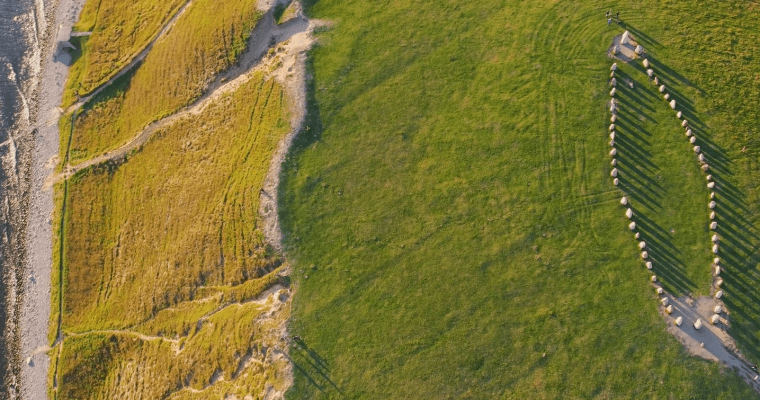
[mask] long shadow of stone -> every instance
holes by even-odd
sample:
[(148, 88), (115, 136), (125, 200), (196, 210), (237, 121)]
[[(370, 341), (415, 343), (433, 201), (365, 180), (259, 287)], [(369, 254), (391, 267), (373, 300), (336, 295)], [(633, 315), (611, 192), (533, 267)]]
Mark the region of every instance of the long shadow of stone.
[[(720, 239), (719, 257), (721, 261), (724, 296), (722, 299), (736, 320), (729, 328), (729, 332), (736, 341), (742, 352), (756, 362), (760, 359), (760, 324), (753, 319), (760, 314), (760, 281), (758, 269), (760, 262), (760, 231), (747, 216), (753, 214), (746, 202), (746, 194), (732, 182), (735, 176), (732, 170), (736, 167), (727, 151), (712, 139), (712, 129), (700, 119), (699, 113), (694, 107), (693, 103), (683, 92), (680, 86), (685, 85), (701, 91), (696, 85), (655, 57), (647, 55), (657, 76), (664, 82), (671, 98), (676, 100), (678, 110), (682, 112), (696, 138), (695, 145), (699, 146), (707, 161), (715, 186), (712, 190), (716, 195), (716, 232)], [(629, 28), (635, 37), (636, 33)], [(706, 197), (705, 204), (710, 201)]]

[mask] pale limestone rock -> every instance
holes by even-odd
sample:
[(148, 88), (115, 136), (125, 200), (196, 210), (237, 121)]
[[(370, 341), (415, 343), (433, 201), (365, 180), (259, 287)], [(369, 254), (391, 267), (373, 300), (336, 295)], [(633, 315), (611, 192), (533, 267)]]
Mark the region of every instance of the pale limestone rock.
[(713, 221), (710, 225), (710, 229), (714, 231), (716, 230), (718, 225), (717, 222)]
[(636, 223), (634, 222), (632, 222), (629, 224), (629, 228), (631, 231), (635, 230), (636, 226)]
[(628, 204), (628, 200), (625, 196), (621, 198), (620, 202), (622, 205), (626, 205)]
[(694, 326), (693, 324), (694, 329), (698, 330), (702, 327), (702, 323), (701, 319), (698, 318), (694, 324)]
[(617, 177), (618, 173), (618, 172), (617, 168), (613, 168), (610, 174), (613, 177)]
[(723, 298), (722, 297), (724, 293), (723, 292), (723, 291), (724, 290), (720, 290), (716, 292), (715, 297), (717, 299)]
[[(676, 108), (676, 100), (671, 100), (669, 104), (671, 108), (671, 109), (675, 110)], [(679, 118), (680, 120), (680, 115)]]
[(683, 320), (684, 319), (680, 316), (676, 318), (674, 322), (676, 326), (681, 326)]

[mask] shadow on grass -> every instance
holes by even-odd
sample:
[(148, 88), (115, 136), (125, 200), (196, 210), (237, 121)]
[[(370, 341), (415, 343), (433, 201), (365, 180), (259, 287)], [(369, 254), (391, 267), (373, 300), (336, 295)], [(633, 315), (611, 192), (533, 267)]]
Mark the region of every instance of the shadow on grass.
[[(754, 214), (746, 202), (746, 194), (732, 182), (735, 178), (733, 171), (736, 167), (727, 151), (713, 140), (711, 128), (701, 120), (691, 100), (681, 90), (682, 85), (691, 87), (701, 92), (700, 88), (663, 62), (648, 53), (647, 57), (670, 97), (676, 101), (677, 109), (682, 112), (696, 138), (694, 145), (700, 146), (700, 150), (705, 156), (715, 187), (711, 190), (715, 193), (717, 232), (720, 239), (719, 257), (724, 283), (722, 288), (726, 294), (722, 299), (732, 314), (733, 322), (729, 331), (743, 353), (754, 362), (760, 361), (760, 325), (756, 320), (760, 313), (760, 281), (758, 271), (760, 263), (760, 231), (747, 216)], [(647, 241), (648, 251), (655, 263), (655, 273), (679, 292), (686, 292), (695, 285), (682, 274), (683, 266), (678, 252), (672, 245), (670, 234), (644, 215), (645, 211), (638, 212), (634, 209), (637, 226), (641, 233), (641, 240)], [(643, 162), (636, 153), (631, 152), (626, 160), (625, 151), (621, 151), (620, 163), (625, 167), (621, 186), (632, 199), (651, 208), (660, 197), (660, 189), (647, 185), (653, 181), (642, 176), (645, 171), (638, 170), (633, 166), (644, 164), (652, 168), (651, 163)], [(662, 94), (655, 92), (651, 84), (644, 94), (636, 95), (624, 89), (621, 94), (623, 110), (629, 107), (637, 113), (650, 109), (645, 102), (651, 97), (662, 99)], [(634, 135), (642, 130), (634, 127), (636, 120), (624, 114), (619, 116), (619, 130), (627, 133), (635, 142), (646, 143)], [(658, 42), (630, 25), (622, 23), (623, 28), (627, 29), (646, 46), (651, 48), (662, 47)], [(634, 68), (645, 74), (645, 69), (638, 63), (632, 63)], [(709, 200), (705, 197), (705, 206)]]
[(345, 398), (345, 393), (338, 387), (330, 377), (331, 373), (326, 360), (316, 351), (308, 346), (301, 338), (295, 338), (293, 345), (290, 349), (290, 354), (289, 358), (295, 369), (295, 374), (303, 376), (307, 381), (321, 392), (325, 393), (327, 391), (333, 389)]

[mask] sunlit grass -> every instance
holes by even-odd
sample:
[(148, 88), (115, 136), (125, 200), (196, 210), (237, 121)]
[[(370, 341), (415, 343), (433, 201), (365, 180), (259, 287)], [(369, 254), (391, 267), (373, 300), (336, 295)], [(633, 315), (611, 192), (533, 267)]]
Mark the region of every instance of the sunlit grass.
[[(623, 2), (611, 4), (597, 1), (518, 2), (514, 1), (382, 3), (320, 0), (307, 9), (310, 16), (336, 22), (312, 54), (313, 96), (307, 125), (285, 170), (280, 213), (298, 287), (291, 332), (304, 340), (291, 348), (297, 378), (289, 398), (435, 399), (592, 398), (757, 398), (757, 394), (736, 375), (716, 364), (690, 357), (667, 331), (619, 200), (623, 193), (612, 185), (607, 131), (610, 63), (605, 51), (623, 26), (607, 26), (603, 13), (612, 7), (657, 62), (656, 71), (686, 107), (721, 186), (718, 196), (727, 297), (733, 333), (743, 351), (758, 361), (758, 256), (757, 121), (760, 99), (757, 53), (758, 8), (736, 2)], [(656, 271), (668, 288), (679, 294), (709, 295), (711, 257), (705, 180), (673, 113), (638, 69), (622, 68), (636, 81), (634, 94), (624, 94), (626, 115), (620, 129), (629, 144), (625, 174), (640, 217), (647, 217), (661, 258)]]
[(219, 3), (211, 0), (195, 0), (177, 21), (171, 31), (155, 45), (144, 61), (133, 74), (126, 75), (103, 96), (109, 100), (92, 102), (77, 119), (71, 143), (70, 162), (82, 161), (122, 145), (149, 123), (169, 115), (201, 96), (218, 73), (233, 64), (244, 50), (249, 36), (260, 15), (255, 6), (255, 0), (236, 0)]

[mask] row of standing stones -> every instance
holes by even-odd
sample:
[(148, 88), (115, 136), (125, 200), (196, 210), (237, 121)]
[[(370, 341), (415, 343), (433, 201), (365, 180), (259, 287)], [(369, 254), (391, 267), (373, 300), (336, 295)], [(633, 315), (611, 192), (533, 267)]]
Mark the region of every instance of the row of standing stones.
[[(717, 226), (715, 209), (716, 205), (715, 183), (712, 176), (708, 172), (710, 167), (705, 156), (701, 151), (700, 146), (696, 144), (697, 139), (683, 115), (682, 111), (677, 110), (676, 100), (671, 99), (664, 84), (661, 84), (648, 60), (644, 57), (643, 65), (650, 80), (658, 89), (672, 110), (676, 111), (676, 116), (685, 130), (685, 134), (690, 143), (703, 171), (706, 173), (707, 187), (710, 191), (710, 202), (708, 203), (710, 223), (709, 227), (713, 234), (711, 239), (712, 251), (715, 256), (711, 269), (714, 279), (713, 284), (714, 298), (719, 299), (725, 294), (720, 288), (724, 280), (720, 276), (722, 269), (720, 265), (721, 261), (719, 257), (720, 239), (717, 233)], [(618, 84), (616, 79), (617, 63), (613, 63), (611, 67), (610, 83), (612, 87), (610, 94), (611, 99), (610, 103), (611, 121), (609, 128), (610, 144), (612, 148), (609, 153), (612, 158), (611, 164), (613, 168), (611, 174), (615, 187), (619, 185), (617, 162), (618, 151), (615, 146), (617, 113), (620, 107), (615, 98)], [(628, 197), (624, 195), (619, 202), (626, 207), (625, 215), (630, 220), (629, 229), (634, 233), (634, 237), (638, 241), (641, 235), (634, 220), (634, 211), (630, 208)], [(673, 309), (669, 302), (668, 297), (664, 296), (664, 289), (658, 282), (657, 275), (651, 275), (651, 281), (655, 288), (660, 302), (668, 314), (672, 313)], [(641, 251), (641, 257), (648, 270), (652, 270), (653, 264), (647, 251), (647, 242), (639, 241), (638, 246)], [(724, 308), (719, 304), (714, 307), (710, 321), (713, 325), (719, 323)], [(702, 325), (701, 319), (697, 319), (693, 325), (694, 329), (700, 329)], [(673, 321), (676, 326), (681, 326), (683, 319), (679, 316)]]

